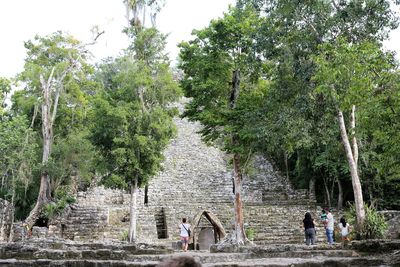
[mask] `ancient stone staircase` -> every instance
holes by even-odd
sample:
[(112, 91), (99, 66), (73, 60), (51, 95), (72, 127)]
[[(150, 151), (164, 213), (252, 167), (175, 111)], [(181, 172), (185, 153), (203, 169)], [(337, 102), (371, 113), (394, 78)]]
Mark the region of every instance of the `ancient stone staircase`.
[[(309, 247), (302, 245), (276, 245), (249, 247), (241, 247), (237, 252), (231, 253), (224, 252), (212, 253), (204, 251), (176, 252), (164, 247), (141, 244), (113, 243), (87, 243), (57, 240), (33, 240), (28, 243), (16, 243), (0, 244), (0, 266), (72, 266), (76, 267), (85, 266), (107, 267), (122, 266), (155, 266), (161, 261), (170, 257), (184, 255), (193, 257), (204, 266), (214, 267), (219, 266), (313, 266), (396, 266), (400, 261), (398, 253), (400, 246), (400, 242), (393, 242), (389, 244), (379, 244), (383, 247), (390, 248), (385, 254), (377, 254), (371, 253), (363, 254), (363, 250), (359, 251), (352, 249), (342, 249), (338, 246), (315, 246)], [(365, 243), (358, 246), (365, 248)]]
[[(177, 227), (183, 217), (191, 219), (204, 210), (212, 212), (221, 222), (227, 232), (233, 230), (233, 188), (231, 167), (229, 167), (227, 155), (215, 147), (209, 146), (203, 143), (199, 134), (202, 125), (179, 118), (175, 118), (178, 134), (165, 151), (165, 160), (163, 164), (163, 171), (151, 179), (148, 187), (147, 204), (144, 203), (144, 190), (140, 191), (138, 197), (138, 239), (143, 242), (170, 243), (179, 240), (179, 235)], [(271, 243), (302, 242), (303, 234), (300, 225), (306, 211), (316, 212), (315, 202), (309, 199), (306, 191), (295, 191), (285, 178), (274, 171), (273, 167), (265, 158), (258, 156), (252, 159), (251, 173), (244, 177), (243, 198), (245, 209), (245, 222), (247, 226), (254, 229), (256, 241), (263, 243)], [(107, 221), (101, 219), (102, 215), (96, 219), (88, 216), (87, 223), (93, 218), (93, 226), (91, 230), (102, 232), (91, 236), (115, 241), (121, 238), (121, 234), (128, 229), (129, 209), (130, 196), (124, 192), (100, 188), (92, 188), (89, 192), (79, 192), (77, 205), (91, 208), (100, 207), (99, 211), (108, 214)], [(91, 237), (86, 233), (81, 233), (71, 230), (67, 236)], [(73, 220), (74, 210), (69, 224), (82, 224), (77, 220)], [(75, 230), (91, 231), (81, 226), (77, 226)], [(98, 222), (107, 223), (104, 227), (98, 226)], [(78, 218), (83, 215), (76, 215)]]
[(81, 240), (98, 239), (102, 239), (103, 230), (108, 223), (108, 212), (107, 208), (73, 205), (70, 212), (68, 217), (64, 221), (62, 225), (62, 237), (73, 240)]

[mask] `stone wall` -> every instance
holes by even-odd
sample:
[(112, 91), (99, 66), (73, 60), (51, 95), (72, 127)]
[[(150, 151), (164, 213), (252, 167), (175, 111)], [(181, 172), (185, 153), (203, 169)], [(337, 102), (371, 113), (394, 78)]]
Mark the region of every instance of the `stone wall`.
[(1, 199), (0, 200), (0, 242), (7, 242), (10, 235), (10, 232), (13, 220), (12, 218), (13, 214), (13, 209), (14, 209), (11, 203), (5, 200)]
[(394, 210), (386, 210), (384, 211), (379, 211), (380, 214), (384, 215), (385, 218), (388, 223), (389, 227), (387, 232), (385, 238), (392, 239), (400, 239), (400, 211)]

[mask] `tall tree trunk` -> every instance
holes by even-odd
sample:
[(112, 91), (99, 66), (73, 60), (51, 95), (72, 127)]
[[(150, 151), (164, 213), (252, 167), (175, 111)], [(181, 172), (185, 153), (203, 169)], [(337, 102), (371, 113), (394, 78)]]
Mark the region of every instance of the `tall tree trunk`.
[[(362, 225), (365, 219), (365, 213), (363, 200), (362, 189), (358, 173), (357, 166), (357, 161), (354, 155), (358, 156), (358, 151), (353, 152), (351, 147), (347, 133), (343, 115), (342, 111), (338, 108), (338, 118), (342, 142), (344, 146), (348, 162), (352, 180), (352, 185), (354, 194), (356, 215), (357, 215), (357, 220), (358, 226)], [(350, 125), (355, 125), (355, 117), (353, 114), (351, 117), (351, 121)], [(352, 113), (356, 110), (354, 106)], [(357, 147), (352, 146), (356, 149)]]
[[(235, 198), (234, 202), (235, 220), (235, 236), (236, 244), (241, 245), (245, 243), (246, 239), (244, 228), (244, 221), (242, 200), (241, 196), (243, 181), (241, 166), (240, 161), (240, 155), (236, 153), (233, 156), (234, 178), (234, 192)], [(239, 95), (240, 83), (240, 70), (234, 70), (232, 76), (232, 89), (230, 99), (230, 108), (235, 109), (237, 99)], [(234, 147), (238, 142), (237, 137), (234, 132), (232, 135), (232, 143)]]
[(309, 181), (309, 198), (311, 201), (315, 201), (316, 199), (316, 194), (315, 187), (316, 181), (314, 177), (312, 177)]
[(131, 194), (130, 213), (130, 219), (129, 238), (129, 242), (134, 242), (136, 241), (136, 237), (137, 231), (136, 232), (137, 216), (137, 202), (138, 182), (138, 178), (136, 175), (135, 178), (131, 185)]
[(338, 188), (338, 198), (337, 209), (340, 210), (343, 208), (343, 191), (342, 184), (340, 180), (340, 179), (337, 180)]
[(358, 157), (359, 159), (358, 152), (358, 148), (357, 141), (355, 133), (356, 121), (355, 114), (355, 110), (356, 108), (354, 104), (352, 107), (351, 118), (351, 122), (350, 129), (351, 127), (352, 145), (352, 149), (355, 165), (358, 172)]
[(11, 203), (12, 213), (11, 218), (12, 218), (10, 230), (9, 236), (7, 238), (9, 242), (12, 242), (14, 237), (14, 233), (15, 209), (15, 197), (16, 191), (15, 187), (16, 187), (14, 174), (12, 170), (12, 187), (13, 185), (12, 194)]
[(288, 156), (286, 151), (285, 150), (283, 151), (284, 155), (284, 161), (286, 173), (286, 177), (288, 181), (289, 179), (289, 173), (288, 160)]
[(336, 181), (336, 179), (333, 179), (332, 182), (332, 184), (330, 188), (330, 193), (331, 205), (334, 201), (334, 189)]
[(52, 75), (51, 73), (48, 83), (44, 81), (43, 77), (40, 78), (41, 82), (43, 95), (42, 110), (42, 131), (43, 141), (42, 164), (43, 168), (41, 175), (40, 185), (39, 192), (36, 204), (25, 221), (30, 229), (34, 225), (35, 221), (39, 218), (43, 205), (48, 202), (49, 190), (49, 180), (48, 173), (45, 166), (47, 165), (51, 153), (51, 149), (53, 138), (52, 124), (51, 107), (51, 94), (50, 89), (51, 83)]
[(235, 153), (233, 160), (234, 170), (235, 198), (234, 202), (235, 218), (235, 236), (237, 244), (241, 245), (245, 243), (246, 239), (244, 228), (244, 221), (242, 201), (241, 194), (243, 182), (240, 164), (240, 155), (236, 154)]
[(323, 178), (324, 184), (325, 193), (326, 205), (327, 203), (328, 207), (331, 207), (331, 201), (328, 185), (328, 183), (326, 179), (327, 178)]

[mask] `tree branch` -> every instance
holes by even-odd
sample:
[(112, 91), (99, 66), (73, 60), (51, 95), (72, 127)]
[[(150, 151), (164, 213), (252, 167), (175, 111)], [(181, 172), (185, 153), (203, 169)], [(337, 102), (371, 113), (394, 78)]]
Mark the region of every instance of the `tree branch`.
[(338, 5), (336, 4), (334, 0), (331, 0), (331, 1), (332, 4), (339, 13), (340, 9)]

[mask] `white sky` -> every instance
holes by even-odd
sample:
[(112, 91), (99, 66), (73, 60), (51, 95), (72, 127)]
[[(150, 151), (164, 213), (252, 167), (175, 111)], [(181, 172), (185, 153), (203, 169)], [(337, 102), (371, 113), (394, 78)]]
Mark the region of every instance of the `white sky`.
[[(121, 50), (127, 46), (127, 39), (121, 31), (127, 22), (125, 16), (126, 12), (122, 0), (0, 0), (0, 34), (1, 38), (0, 47), (0, 77), (12, 77), (22, 70), (26, 53), (22, 42), (32, 39), (35, 34), (44, 36), (59, 30), (70, 33), (78, 39), (84, 42), (91, 42), (91, 28), (96, 25), (105, 30), (105, 34), (101, 36), (98, 43), (91, 48), (96, 60), (110, 56), (117, 56)], [(189, 40), (192, 29), (200, 29), (208, 25), (210, 20), (221, 16), (223, 12), (227, 10), (229, 4), (233, 4), (236, 0), (166, 0), (166, 4), (157, 18), (157, 26), (161, 32), (170, 34), (168, 40), (167, 49), (172, 60), (176, 58), (178, 51), (176, 44), (183, 40)], [(391, 41), (387, 43), (386, 48), (400, 51), (400, 29), (391, 34)]]
[[(0, 34), (1, 38), (0, 47), (0, 77), (12, 77), (22, 70), (26, 53), (23, 42), (32, 39), (37, 34), (45, 36), (59, 30), (69, 33), (79, 40), (89, 43), (92, 35), (90, 29), (97, 24), (101, 29), (105, 30), (105, 34), (100, 37), (98, 43), (90, 48), (96, 60), (111, 56), (117, 56), (121, 50), (127, 46), (127, 38), (121, 31), (126, 25), (126, 11), (122, 0), (0, 0)], [(177, 43), (190, 38), (191, 31), (195, 28), (199, 29), (207, 26), (210, 20), (222, 16), (223, 12), (227, 10), (229, 4), (233, 4), (236, 0), (166, 0), (166, 4), (157, 18), (157, 27), (164, 33), (170, 33), (168, 40), (167, 49), (171, 59), (175, 59), (178, 53)]]

